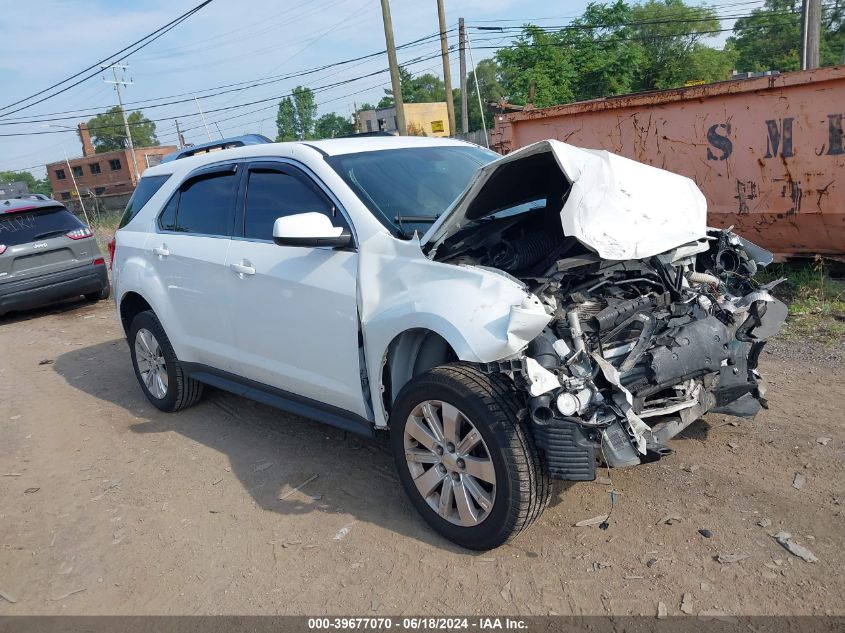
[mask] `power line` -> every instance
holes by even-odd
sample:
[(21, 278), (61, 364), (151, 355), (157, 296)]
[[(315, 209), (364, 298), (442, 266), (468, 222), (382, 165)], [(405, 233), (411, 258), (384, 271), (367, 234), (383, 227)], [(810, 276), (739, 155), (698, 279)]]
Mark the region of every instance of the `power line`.
[[(147, 109), (172, 105), (193, 101), (195, 96), (201, 99), (210, 98), (233, 92), (237, 92), (296, 78), (303, 77), (333, 68), (371, 59), (386, 54), (386, 49), (376, 52), (327, 64), (321, 66), (268, 78), (238, 82), (192, 92), (179, 93), (175, 95), (158, 97), (130, 102), (126, 102), (126, 106), (137, 106), (143, 104), (143, 108)], [(60, 112), (35, 115), (42, 118), (28, 118), (20, 117), (16, 120), (0, 120), (0, 125), (9, 125), (43, 123), (92, 117), (103, 113), (103, 110), (86, 111), (80, 109)], [(425, 43), (430, 40), (439, 38), (439, 31), (398, 46), (396, 50), (411, 48)], [(202, 95), (196, 95), (196, 92), (206, 92), (220, 88), (220, 91), (212, 94)], [(172, 98), (176, 100), (160, 103), (148, 103), (156, 100)], [(71, 116), (53, 116), (67, 114)], [(453, 32), (454, 28), (447, 30)], [(178, 100), (181, 96), (186, 98)]]
[[(286, 93), (235, 105), (220, 107), (204, 111), (206, 114), (220, 112), (281, 99), (293, 95), (293, 93)], [(314, 93), (322, 92), (329, 89), (388, 72), (388, 68), (363, 75), (339, 81), (312, 89)], [(0, 137), (8, 137), (31, 136), (75, 132), (75, 130), (49, 130), (42, 131), (7, 133), (1, 133)], [(129, 126), (145, 124), (149, 121), (155, 122), (168, 121), (195, 115), (193, 113), (180, 113), (180, 114), (139, 122), (129, 123)], [(440, 51), (428, 56), (422, 56), (405, 63), (407, 64), (416, 63), (437, 57), (441, 55)], [(120, 124), (89, 127), (89, 131), (94, 132), (99, 130), (120, 128)], [(177, 103), (180, 103), (191, 100), (184, 100)]]
[[(635, 26), (645, 26), (675, 24), (684, 24), (704, 22), (715, 20), (720, 21), (754, 17), (756, 14), (742, 13), (744, 14), (722, 15), (717, 14), (711, 15), (702, 15), (686, 18), (666, 18), (647, 20), (627, 21), (593, 24), (571, 24), (548, 26), (539, 26), (527, 24), (522, 26), (469, 26), (479, 31), (495, 31), (504, 32), (509, 31), (522, 32), (529, 29), (547, 32), (578, 31), (585, 31), (609, 28), (617, 28)], [(768, 12), (764, 15), (795, 15), (790, 10), (780, 12)]]
[(94, 68), (111, 63), (116, 63), (124, 60), (130, 55), (146, 47), (202, 9), (214, 0), (204, 0), (203, 2), (170, 22), (126, 47), (67, 78), (47, 88), (5, 106), (0, 107), (0, 117), (20, 111), (57, 96), (97, 75), (99, 70), (60, 90), (44, 97), (34, 102), (2, 114), (3, 111), (42, 95), (84, 74)]

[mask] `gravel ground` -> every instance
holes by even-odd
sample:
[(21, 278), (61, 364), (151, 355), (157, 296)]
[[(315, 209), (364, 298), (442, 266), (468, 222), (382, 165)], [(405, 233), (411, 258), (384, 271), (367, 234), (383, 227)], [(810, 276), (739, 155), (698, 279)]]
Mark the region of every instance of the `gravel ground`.
[[(676, 453), (656, 463), (610, 473), (619, 497), (607, 531), (573, 524), (608, 511), (610, 486), (601, 481), (557, 486), (552, 505), (534, 527), (510, 544), (485, 554), (461, 550), (433, 534), (415, 514), (400, 489), (384, 442), (367, 443), (335, 430), (211, 389), (200, 405), (176, 415), (162, 414), (146, 402), (131, 371), (127, 346), (109, 303), (72, 303), (0, 320), (0, 614), (630, 614), (655, 615), (660, 602), (669, 614), (716, 614), (845, 614), (845, 530), (842, 525), (845, 496), (845, 365), (842, 348), (831, 351), (791, 342), (775, 342), (761, 362), (770, 384), (770, 408), (751, 422), (709, 415), (671, 443)], [(784, 530), (819, 559), (809, 563), (785, 550), (771, 535)]]

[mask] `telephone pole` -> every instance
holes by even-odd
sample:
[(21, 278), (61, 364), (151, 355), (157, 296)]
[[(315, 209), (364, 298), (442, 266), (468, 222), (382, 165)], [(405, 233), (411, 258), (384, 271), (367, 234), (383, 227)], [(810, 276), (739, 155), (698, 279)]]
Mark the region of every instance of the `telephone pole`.
[(177, 140), (179, 147), (179, 149), (183, 149), (185, 146), (184, 139), (179, 124), (178, 119), (174, 121), (175, 123), (177, 135)]
[(451, 71), (449, 59), (444, 3), (444, 0), (437, 0), (437, 4), (439, 23), (441, 48), (445, 91), (450, 137), (456, 135), (456, 124), (451, 79)]
[(404, 104), (401, 89), (401, 83), (396, 55), (391, 15), (390, 12), (389, 0), (381, 0), (381, 4), (383, 19), (386, 43), (391, 79), (397, 125), (399, 135), (407, 135), (407, 130), (405, 121)]
[(802, 32), (801, 65), (802, 70), (817, 68), (819, 64), (820, 32), (821, 28), (821, 0), (803, 0), (802, 13)]
[(466, 43), (464, 18), (459, 18), (459, 52), (460, 74), (461, 110), (462, 133), (467, 134), (469, 131), (468, 112), (467, 89), (466, 54)]
[(114, 81), (103, 80), (104, 82), (114, 84), (118, 99), (119, 106), (122, 116), (124, 124), (124, 128), (131, 157), (135, 182), (136, 186), (139, 179), (139, 174), (135, 150), (126, 113), (124, 109), (122, 101), (121, 86), (130, 85), (134, 82), (128, 82), (124, 80), (118, 80), (117, 73), (117, 68), (125, 69), (129, 66), (115, 63), (108, 66), (101, 66), (102, 69), (111, 68), (113, 73)]

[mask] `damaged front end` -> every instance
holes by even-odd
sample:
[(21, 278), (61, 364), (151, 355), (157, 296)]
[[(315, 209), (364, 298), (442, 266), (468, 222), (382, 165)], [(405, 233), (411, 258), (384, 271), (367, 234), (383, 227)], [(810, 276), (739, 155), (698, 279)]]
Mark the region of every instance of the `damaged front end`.
[(707, 238), (643, 260), (609, 261), (587, 255), (557, 261), (554, 273), (535, 281), (531, 291), (543, 302), (553, 319), (540, 336), (531, 341), (520, 363), (512, 367), (514, 381), (526, 391), (528, 415), (538, 447), (545, 452), (551, 477), (572, 480), (594, 480), (597, 456), (610, 467), (625, 467), (657, 459), (670, 452), (665, 443), (708, 411), (749, 418), (766, 406), (765, 385), (756, 368), (765, 340), (777, 332), (786, 315), (786, 306), (770, 294), (771, 286), (760, 286), (752, 278), (758, 266), (767, 263), (766, 253), (728, 231), (709, 230)]
[(656, 459), (670, 452), (665, 443), (707, 411), (752, 418), (766, 404), (765, 386), (756, 368), (765, 341), (779, 330), (788, 308), (753, 278), (759, 267), (771, 263), (772, 255), (728, 230), (706, 229), (706, 203), (699, 189), (687, 178), (601, 151), (579, 149), (556, 141), (543, 141), (497, 160), (480, 171), (463, 196), (425, 236), (430, 257), (454, 264), (493, 268), (520, 280), (552, 319), (521, 353), (482, 367), (489, 372), (506, 372), (526, 396), (527, 418), (553, 478), (573, 480), (594, 480), (597, 458), (611, 467), (625, 467)]

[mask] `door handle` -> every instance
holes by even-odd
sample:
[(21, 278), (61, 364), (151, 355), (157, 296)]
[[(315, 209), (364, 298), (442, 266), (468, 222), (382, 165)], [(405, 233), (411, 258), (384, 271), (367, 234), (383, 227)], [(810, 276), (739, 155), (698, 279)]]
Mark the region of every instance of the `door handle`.
[(153, 248), (153, 253), (160, 257), (167, 257), (170, 253), (165, 244), (163, 244), (159, 247)]
[(242, 277), (245, 275), (254, 275), (256, 271), (254, 267), (247, 260), (243, 260), (239, 265), (234, 263), (230, 265), (233, 271), (238, 274)]

